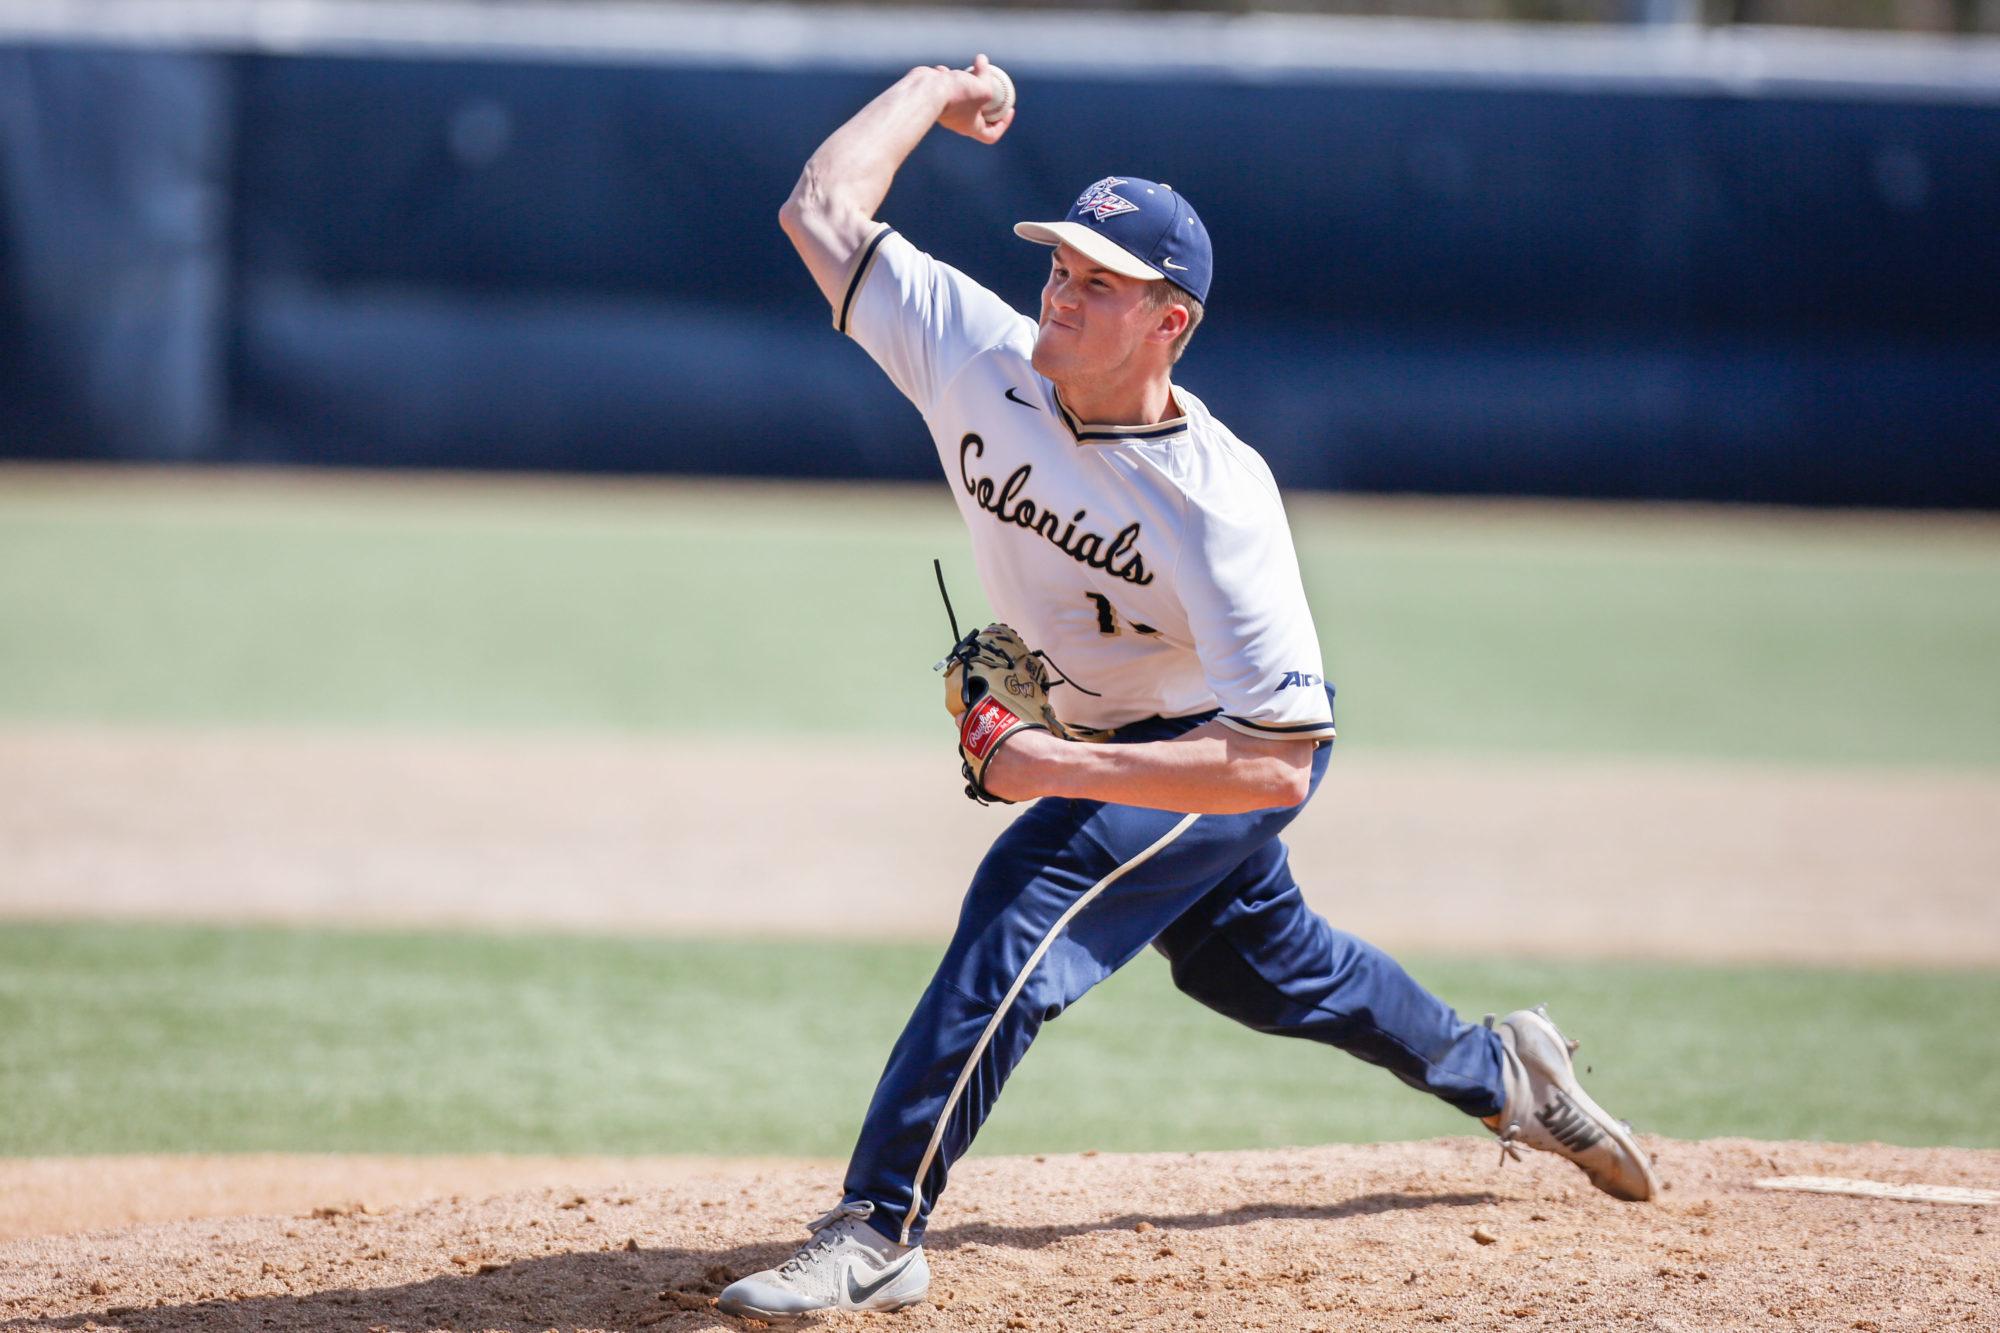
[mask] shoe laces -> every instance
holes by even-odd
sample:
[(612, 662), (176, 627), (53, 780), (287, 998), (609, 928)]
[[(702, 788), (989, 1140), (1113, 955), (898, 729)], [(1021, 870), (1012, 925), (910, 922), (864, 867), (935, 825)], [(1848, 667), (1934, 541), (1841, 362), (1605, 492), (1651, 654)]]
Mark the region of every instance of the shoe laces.
[[(1522, 1162), (1521, 1146), (1517, 1141), (1522, 1131), (1522, 1126), (1517, 1119), (1496, 1127), (1490, 1127), (1497, 1137), (1500, 1150), (1499, 1166), (1504, 1167), (1510, 1159), (1516, 1162)], [(1497, 1031), (1496, 1024), (1497, 1015), (1489, 1013), (1484, 1016), (1483, 1024), (1489, 1030)], [(1504, 1106), (1500, 1114), (1503, 1118), (1509, 1108)], [(1510, 1050), (1506, 1058), (1512, 1058)]]
[(870, 1218), (875, 1210), (874, 1202), (866, 1200), (844, 1200), (838, 1206), (808, 1224), (813, 1237), (780, 1267), (779, 1272), (794, 1276), (821, 1253), (832, 1248), (846, 1233), (848, 1228), (839, 1224), (851, 1219), (861, 1223)]

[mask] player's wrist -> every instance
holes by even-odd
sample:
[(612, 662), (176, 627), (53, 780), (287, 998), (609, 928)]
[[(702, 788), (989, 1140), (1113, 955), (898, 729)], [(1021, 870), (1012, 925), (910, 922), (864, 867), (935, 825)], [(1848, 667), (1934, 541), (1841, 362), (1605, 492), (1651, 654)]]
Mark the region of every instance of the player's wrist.
[(957, 103), (969, 95), (960, 81), (964, 71), (950, 70), (940, 66), (920, 66), (911, 69), (904, 77), (904, 85), (933, 106), (935, 119), (940, 119)]
[(1005, 801), (1020, 802), (1058, 794), (1055, 784), (1061, 765), (1061, 752), (1069, 746), (1045, 728), (1030, 725), (1015, 729), (990, 757), (985, 768), (984, 785), (989, 793)]

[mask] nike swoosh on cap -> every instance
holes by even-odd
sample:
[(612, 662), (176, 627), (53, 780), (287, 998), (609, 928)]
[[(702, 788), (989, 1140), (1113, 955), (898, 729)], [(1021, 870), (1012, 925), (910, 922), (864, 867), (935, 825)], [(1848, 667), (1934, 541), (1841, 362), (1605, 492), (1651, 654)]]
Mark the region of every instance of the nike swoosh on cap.
[(1004, 396), (1009, 400), (1017, 404), (1037, 411), (1041, 410), (1040, 406), (1017, 396), (1013, 387), (1009, 386), (1005, 391)]
[(856, 1283), (854, 1266), (850, 1265), (846, 1271), (846, 1290), (848, 1301), (855, 1303), (860, 1303), (870, 1298), (902, 1273), (909, 1265), (910, 1255), (905, 1255), (901, 1260), (887, 1269), (871, 1283), (864, 1285)]
[(1162, 262), (1163, 267), (1174, 270), (1186, 272), (1190, 270), (1185, 266), (1179, 265), (1175, 263), (1170, 259), (1163, 259)]

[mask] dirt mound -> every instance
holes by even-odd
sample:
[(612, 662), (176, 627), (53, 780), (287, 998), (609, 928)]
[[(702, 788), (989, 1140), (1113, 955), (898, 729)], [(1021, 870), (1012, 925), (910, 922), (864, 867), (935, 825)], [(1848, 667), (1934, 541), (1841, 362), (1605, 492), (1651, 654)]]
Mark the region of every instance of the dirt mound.
[[(2000, 1184), (2000, 1152), (1848, 1145), (1649, 1141), (1670, 1189), (1656, 1206), (1621, 1205), (1593, 1192), (1569, 1166), (1545, 1157), (1498, 1169), (1490, 1143), (1461, 1138), (1414, 1144), (1247, 1153), (994, 1159), (964, 1165), (928, 1242), (936, 1274), (930, 1303), (895, 1317), (896, 1329), (1001, 1329), (1700, 1328), (1927, 1329), (2000, 1325), (2000, 1215), (1988, 1208), (1762, 1192), (1757, 1178), (1809, 1174), (1992, 1187)], [(345, 1208), (23, 1240), (0, 1248), (0, 1329), (608, 1330), (743, 1327), (709, 1304), (727, 1279), (779, 1261), (799, 1239), (801, 1221), (831, 1202), (829, 1171), (720, 1164), (669, 1183), (455, 1198), (404, 1208)]]

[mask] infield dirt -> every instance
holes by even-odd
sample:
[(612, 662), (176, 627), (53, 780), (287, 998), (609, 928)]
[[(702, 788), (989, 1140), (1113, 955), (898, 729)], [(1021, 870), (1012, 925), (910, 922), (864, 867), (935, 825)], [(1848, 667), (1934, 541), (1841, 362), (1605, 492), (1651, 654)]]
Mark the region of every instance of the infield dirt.
[[(262, 921), (944, 938), (953, 927), (964, 883), (1009, 814), (962, 799), (948, 740), (923, 748), (659, 739), (426, 737), (285, 731), (13, 727), (0, 732), (0, 916)], [(2000, 963), (2000, 777), (1982, 771), (1798, 768), (1716, 763), (1470, 758), (1341, 753), (1309, 811), (1285, 833), (1307, 899), (1340, 926), (1393, 950), (1472, 955), (1983, 966)]]

